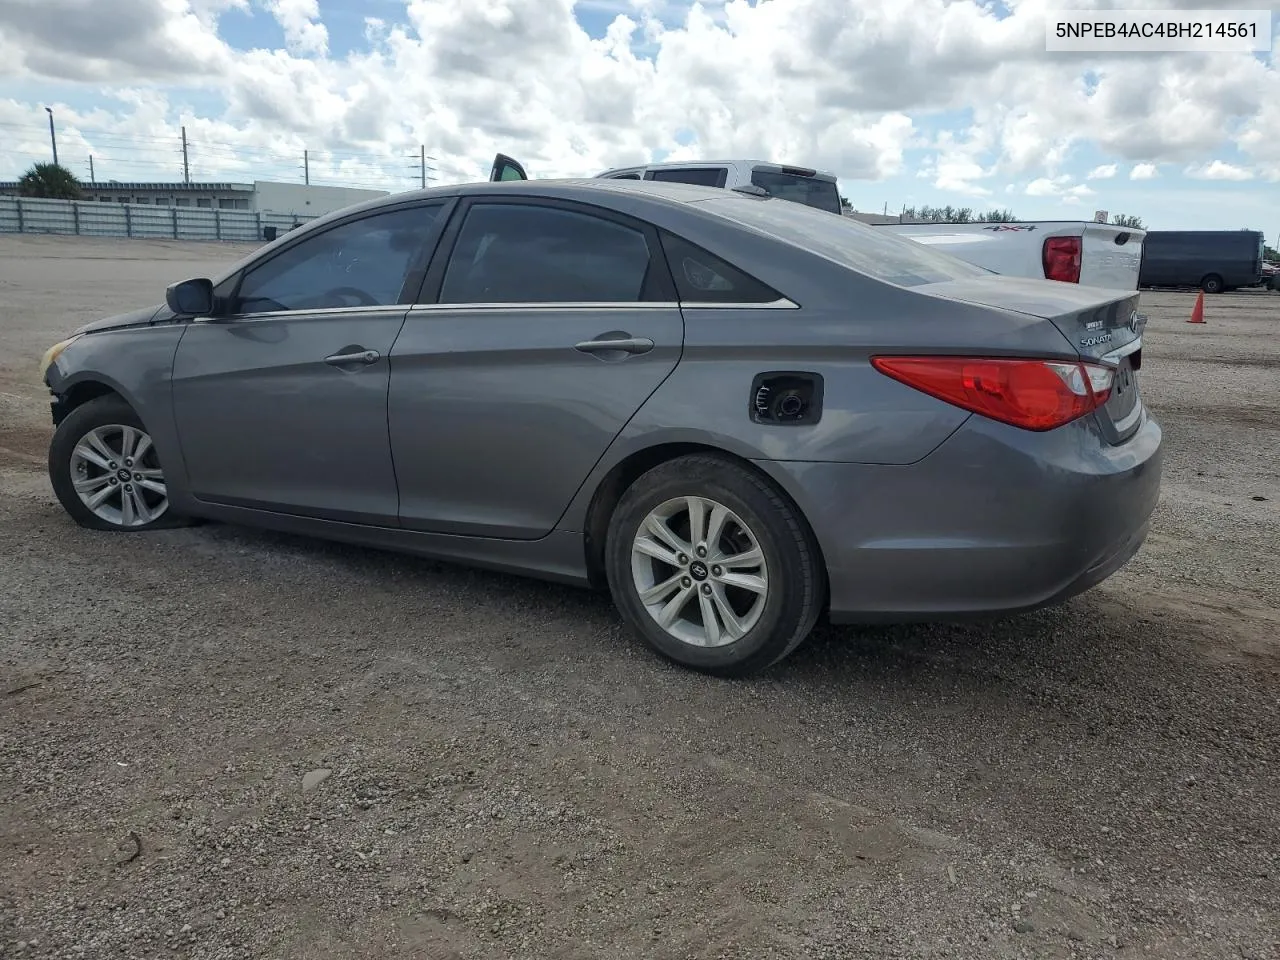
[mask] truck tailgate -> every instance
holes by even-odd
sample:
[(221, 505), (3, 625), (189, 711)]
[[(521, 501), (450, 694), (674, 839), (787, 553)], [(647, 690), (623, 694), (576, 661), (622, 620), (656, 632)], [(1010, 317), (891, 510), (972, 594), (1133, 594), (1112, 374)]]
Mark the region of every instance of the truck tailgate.
[(1041, 221), (1036, 222), (944, 224), (882, 224), (875, 227), (901, 235), (1002, 275), (1038, 279), (1045, 279), (1044, 245), (1052, 238), (1072, 237), (1080, 240), (1080, 284), (1113, 290), (1137, 291), (1144, 231), (1085, 221)]
[(1137, 290), (1141, 263), (1144, 231), (1098, 223), (1090, 223), (1084, 227), (1080, 283), (1084, 285), (1121, 290)]

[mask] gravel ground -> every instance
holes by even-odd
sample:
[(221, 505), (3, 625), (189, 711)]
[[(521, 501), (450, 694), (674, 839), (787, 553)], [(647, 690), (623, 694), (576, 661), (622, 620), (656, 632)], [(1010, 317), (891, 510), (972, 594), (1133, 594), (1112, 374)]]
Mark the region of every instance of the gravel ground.
[(1207, 325), (1187, 326), (1191, 294), (1143, 295), (1151, 321), (1142, 386), (1167, 435), (1166, 482), (1150, 543), (1121, 574), (1057, 610), (992, 623), (884, 629), (820, 628), (814, 640), (761, 680), (720, 682), (663, 665), (623, 634), (607, 599), (544, 584), (352, 548), (216, 525), (134, 537), (92, 533), (74, 526), (53, 500), (42, 462), (51, 427), (33, 367), (43, 348), (86, 319), (159, 299), (165, 284), (246, 252), (216, 245), (0, 237), (0, 956), (93, 958), (758, 958), (1270, 958), (1280, 955), (1280, 815), (1280, 294), (1237, 293), (1207, 299)]

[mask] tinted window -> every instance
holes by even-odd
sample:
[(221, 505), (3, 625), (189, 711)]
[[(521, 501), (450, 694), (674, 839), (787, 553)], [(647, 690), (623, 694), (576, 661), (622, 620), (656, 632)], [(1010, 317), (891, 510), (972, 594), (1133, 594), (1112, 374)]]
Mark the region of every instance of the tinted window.
[(643, 232), (593, 215), (553, 207), (518, 204), (477, 203), (468, 211), (446, 271), (440, 295), (440, 303), (640, 302), (649, 270), (650, 254)]
[(649, 171), (646, 176), (648, 180), (663, 182), (676, 182), (711, 187), (724, 187), (727, 180), (727, 168), (691, 168), (681, 169), (663, 168)]
[(801, 204), (731, 196), (703, 201), (700, 207), (880, 280), (907, 287), (931, 283), (988, 276), (990, 272), (920, 243), (882, 231), (845, 216), (837, 217)]
[(843, 214), (836, 182), (822, 178), (759, 170), (753, 170), (751, 180), (752, 184), (765, 190), (773, 197), (803, 204), (834, 213)]
[(246, 274), (233, 312), (240, 313), (317, 309), (398, 304), (404, 281), (443, 206), (439, 204), (376, 214), (332, 228), (306, 239)]
[(768, 303), (781, 299), (780, 294), (700, 247), (663, 230), (662, 242), (675, 282), (679, 301), (687, 303)]
[(613, 175), (610, 179), (638, 180), (641, 179), (639, 174), (632, 173)]

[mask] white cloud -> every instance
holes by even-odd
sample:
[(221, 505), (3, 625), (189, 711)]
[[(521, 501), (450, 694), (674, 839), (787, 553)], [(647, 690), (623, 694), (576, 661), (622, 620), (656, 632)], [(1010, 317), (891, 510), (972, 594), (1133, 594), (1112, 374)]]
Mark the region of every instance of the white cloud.
[(1095, 191), (1083, 184), (1072, 184), (1073, 178), (1069, 175), (1064, 174), (1051, 178), (1039, 178), (1029, 183), (1024, 191), (1026, 195), (1036, 197), (1057, 197), (1068, 203), (1075, 203), (1085, 197), (1092, 196)]
[(1148, 163), (1138, 163), (1131, 169), (1129, 179), (1132, 180), (1149, 180), (1158, 177), (1158, 169), (1154, 164)]
[(1059, 195), (1065, 183), (1069, 182), (1069, 178), (1038, 178), (1027, 185), (1024, 192), (1029, 196), (1046, 197)]
[[(295, 170), (303, 147), (313, 150), (320, 172), (340, 171), (353, 180), (383, 177), (410, 187), (411, 159), (425, 142), (444, 180), (479, 178), (498, 149), (519, 157), (534, 176), (577, 175), (654, 156), (763, 156), (833, 169), (846, 180), (922, 174), (942, 200), (983, 197), (1015, 181), (1036, 197), (1083, 197), (1072, 159), (1085, 145), (1116, 161), (1094, 169), (1088, 180), (1110, 179), (1129, 166), (1134, 180), (1161, 164), (1198, 167), (1229, 146), (1260, 176), (1280, 181), (1280, 69), (1257, 58), (1226, 55), (1045, 56), (1042, 0), (1019, 0), (1003, 20), (978, 0), (790, 0), (780, 3), (661, 0), (582, 0), (576, 5), (615, 18), (605, 37), (592, 40), (575, 19), (575, 0), (416, 0), (358, 7), (367, 16), (354, 54), (337, 56), (320, 0), (260, 0), (285, 33), (285, 50), (234, 50), (216, 34), (219, 16), (232, 9), (249, 10), (248, 0), (139, 0), (113, 5), (97, 0), (0, 0), (0, 84), (28, 89), (50, 82), (79, 85), (75, 103), (117, 84), (139, 92), (85, 112), (59, 106), (60, 142), (73, 155), (113, 156), (103, 143), (75, 129), (104, 131), (158, 172), (175, 162), (171, 139), (185, 122), (203, 173), (248, 175), (269, 156)], [(0, 144), (0, 164), (23, 167), (41, 144), (39, 103), (0, 101), (0, 122), (32, 126)], [(1129, 6), (1165, 7), (1156, 0), (1125, 0)]]
[(291, 52), (302, 55), (312, 54), (322, 56), (328, 51), (328, 29), (319, 21), (320, 15), (318, 0), (263, 0), (264, 5), (281, 26), (285, 34), (287, 47)]
[(1189, 167), (1185, 172), (1186, 176), (1196, 179), (1231, 181), (1243, 182), (1254, 179), (1254, 173), (1248, 169), (1218, 160), (1215, 160), (1205, 165)]

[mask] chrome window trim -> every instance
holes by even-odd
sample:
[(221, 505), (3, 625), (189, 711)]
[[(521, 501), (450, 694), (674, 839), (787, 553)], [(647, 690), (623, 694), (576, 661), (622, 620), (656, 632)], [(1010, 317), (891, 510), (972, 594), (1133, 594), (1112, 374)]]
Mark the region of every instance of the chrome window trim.
[(357, 316), (363, 314), (382, 314), (391, 311), (407, 311), (411, 305), (398, 303), (385, 305), (363, 305), (339, 308), (312, 308), (295, 310), (273, 311), (215, 317), (198, 317), (192, 320), (196, 323), (210, 323), (225, 324), (267, 320), (338, 316)]
[(599, 311), (604, 310), (623, 311), (674, 309), (681, 305), (676, 302), (625, 302), (604, 301), (600, 302), (510, 302), (417, 304), (412, 306), (410, 313), (453, 312), (555, 311)]
[(733, 310), (766, 309), (770, 310), (781, 309), (799, 309), (799, 305), (787, 298), (782, 297), (776, 300), (767, 302), (705, 302), (682, 302), (681, 307), (686, 310)]
[(405, 304), (396, 304), (263, 312), (222, 317), (198, 317), (192, 321), (199, 323), (232, 323), (334, 316), (357, 316), (365, 314), (380, 314), (401, 309), (414, 313), (451, 312), (562, 311), (624, 311), (681, 309), (688, 310), (755, 310), (798, 309), (799, 305), (785, 297), (765, 303), (714, 303), (665, 301), (621, 302), (608, 301), (594, 302), (521, 302)]
[(672, 301), (666, 302), (621, 302), (611, 301), (589, 302), (521, 302), (416, 304), (411, 307), (410, 313), (451, 312), (560, 311), (570, 310), (581, 311), (630, 311), (680, 308), (687, 310), (799, 309), (798, 305), (785, 298), (765, 303), (688, 303)]

